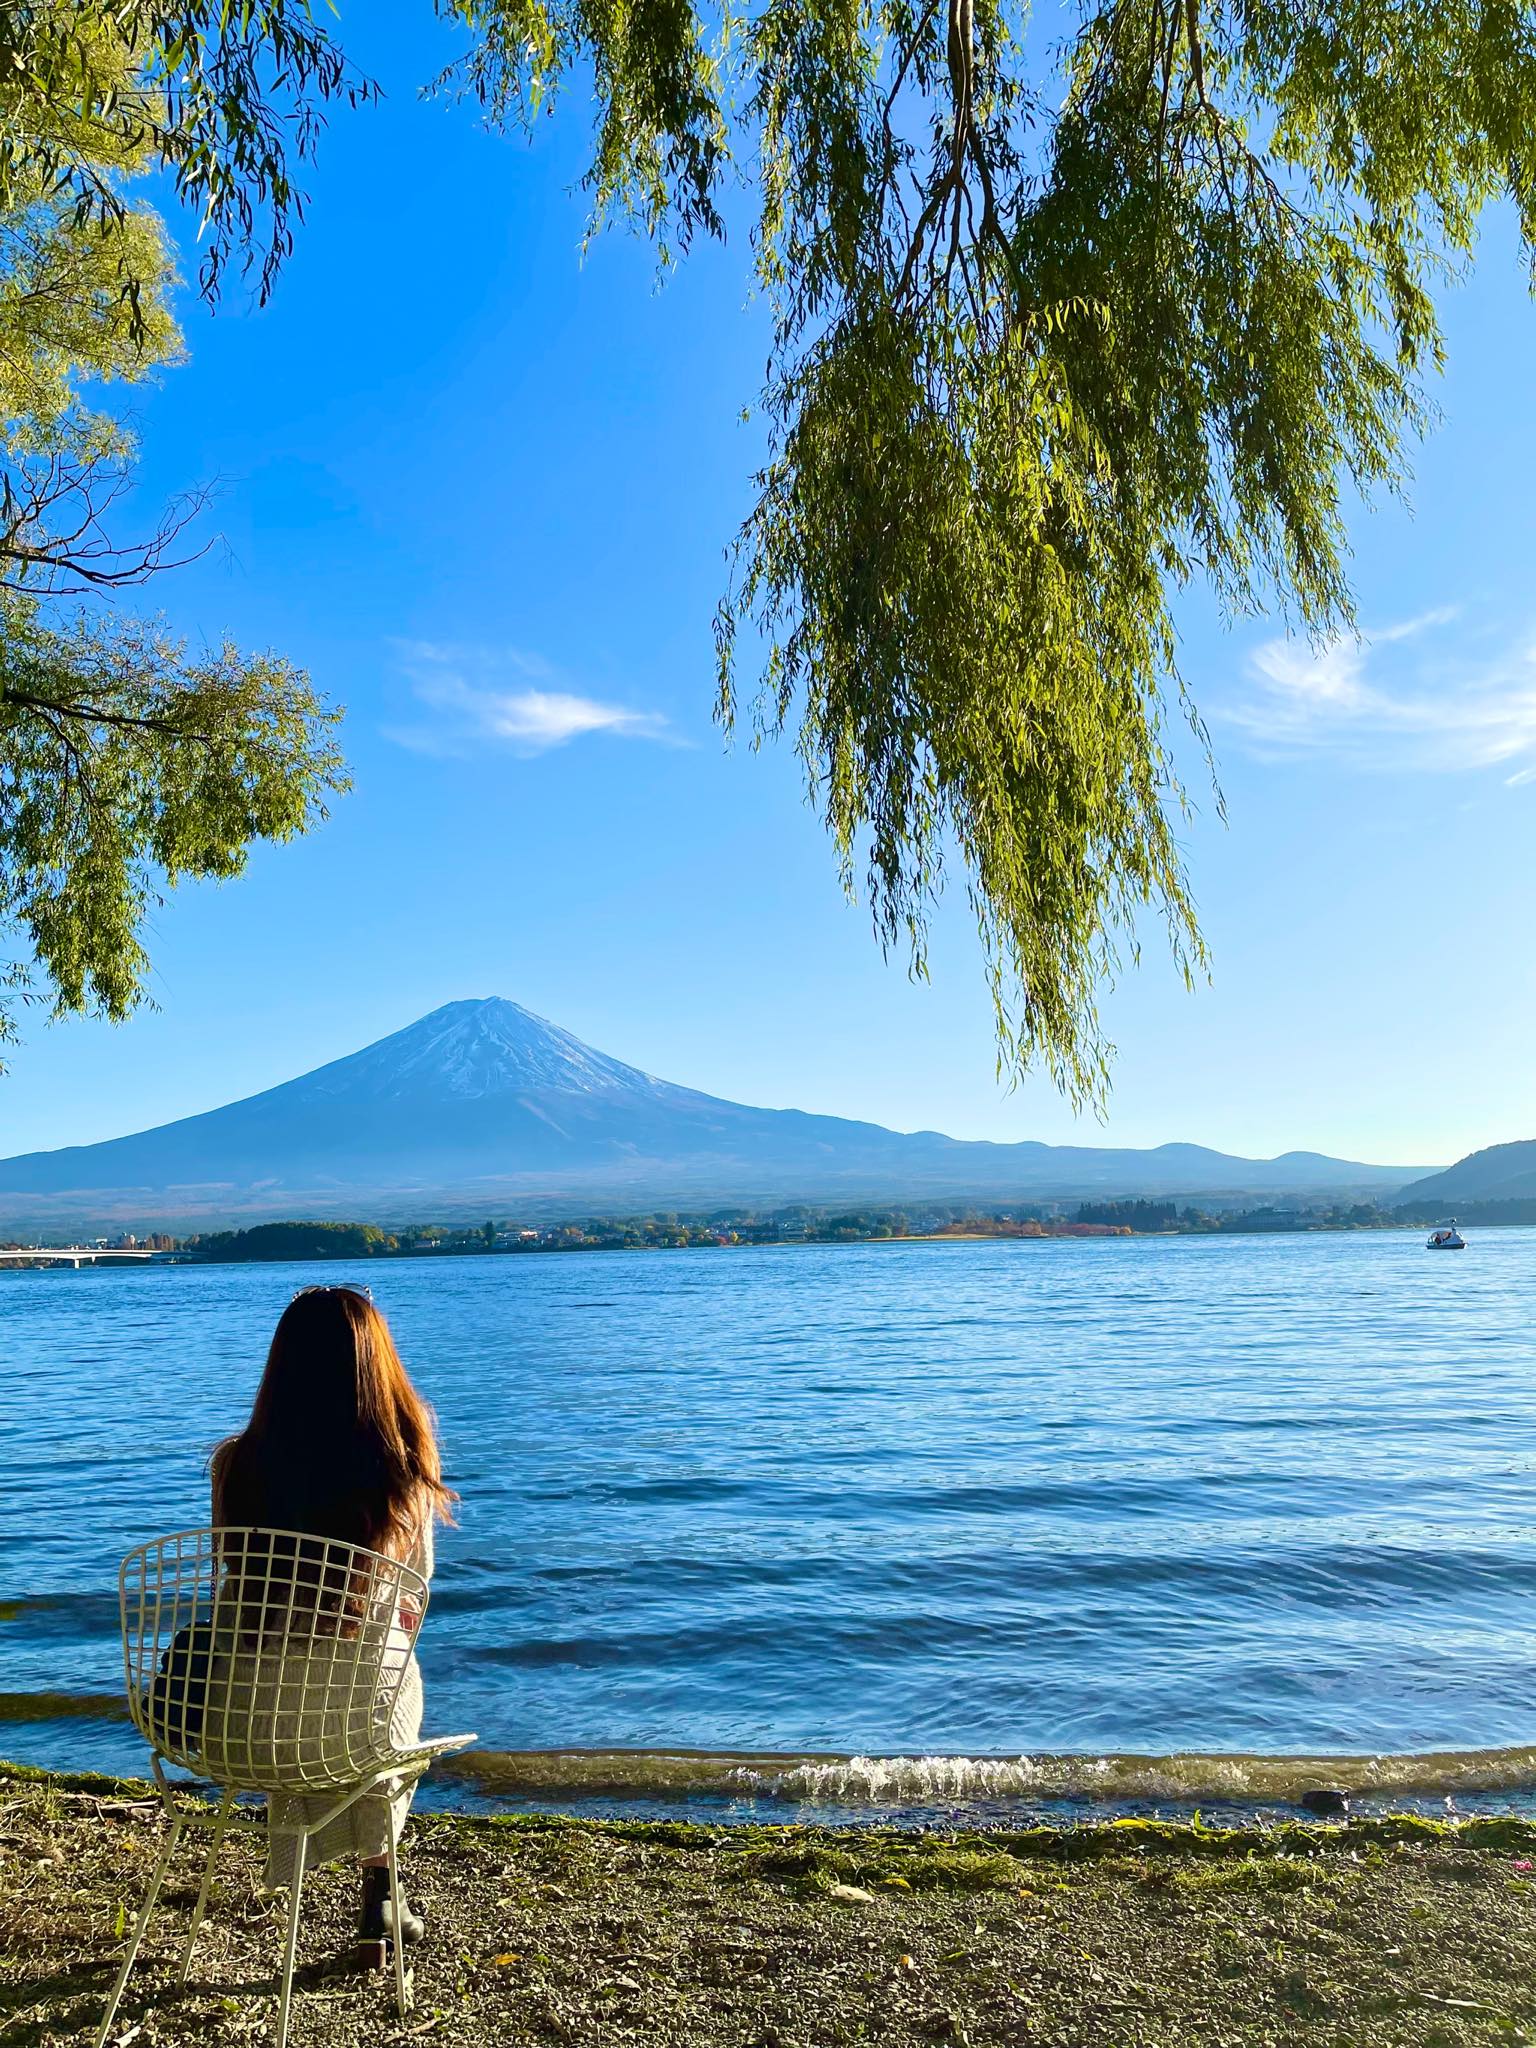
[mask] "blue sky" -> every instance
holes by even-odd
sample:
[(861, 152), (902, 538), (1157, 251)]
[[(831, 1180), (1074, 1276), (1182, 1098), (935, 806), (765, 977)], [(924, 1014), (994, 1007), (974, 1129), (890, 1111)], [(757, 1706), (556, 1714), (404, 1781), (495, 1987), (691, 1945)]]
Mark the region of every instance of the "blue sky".
[(216, 478), (218, 550), (157, 585), (152, 602), (187, 636), (284, 650), (343, 704), (356, 790), (309, 840), (259, 852), (239, 883), (180, 891), (153, 920), (156, 1009), (122, 1027), (32, 1020), (0, 1086), (0, 1152), (87, 1141), (216, 1105), (348, 1051), (457, 996), (507, 994), (635, 1064), (722, 1095), (972, 1135), (1141, 1144), (1183, 1137), (1257, 1155), (1297, 1146), (1414, 1165), (1536, 1130), (1530, 1039), (1536, 800), (1536, 412), (1529, 397), (1536, 319), (1509, 224), (1492, 220), (1478, 278), (1450, 299), (1443, 424), (1418, 454), (1410, 504), (1360, 512), (1353, 523), (1364, 642), (1311, 653), (1261, 621), (1226, 630), (1196, 601), (1184, 617), (1186, 671), (1213, 731), (1230, 818), (1221, 828), (1208, 800), (1188, 836), (1188, 858), (1214, 960), (1214, 984), (1187, 995), (1154, 942), (1105, 1009), (1120, 1055), (1108, 1126), (1077, 1122), (1042, 1078), (1007, 1093), (995, 1079), (989, 1003), (960, 890), (936, 921), (930, 986), (880, 958), (862, 908), (847, 906), (790, 748), (726, 750), (712, 721), (711, 613), (760, 442), (740, 409), (756, 395), (766, 345), (742, 246), (699, 248), (659, 290), (649, 250), (611, 234), (581, 259), (583, 105), (574, 97), (529, 145), (484, 135), (466, 110), (412, 96), (452, 50), (420, 0), (345, 21), (348, 43), (389, 90), (384, 107), (332, 120), (297, 253), (268, 309), (185, 307), (190, 360), (138, 402), (146, 502)]

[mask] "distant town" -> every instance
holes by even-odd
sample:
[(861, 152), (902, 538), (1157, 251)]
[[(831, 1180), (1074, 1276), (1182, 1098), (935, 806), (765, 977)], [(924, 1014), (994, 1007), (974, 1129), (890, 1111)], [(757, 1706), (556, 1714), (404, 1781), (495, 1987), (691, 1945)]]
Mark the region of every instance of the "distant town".
[[(837, 1209), (796, 1205), (768, 1212), (728, 1209), (699, 1213), (661, 1211), (632, 1216), (595, 1216), (550, 1225), (488, 1219), (481, 1224), (431, 1223), (389, 1226), (365, 1222), (301, 1220), (265, 1222), (241, 1229), (178, 1236), (153, 1230), (49, 1241), (0, 1240), (0, 1264), (11, 1269), (66, 1264), (221, 1263), (387, 1257), (458, 1256), (876, 1242), (1243, 1234), (1425, 1227), (1443, 1219), (1421, 1204), (1379, 1205), (1371, 1202), (1219, 1208), (1139, 1198), (990, 1209), (963, 1204)], [(1470, 1202), (1459, 1211), (1459, 1221), (1477, 1227), (1536, 1223), (1536, 1199)]]

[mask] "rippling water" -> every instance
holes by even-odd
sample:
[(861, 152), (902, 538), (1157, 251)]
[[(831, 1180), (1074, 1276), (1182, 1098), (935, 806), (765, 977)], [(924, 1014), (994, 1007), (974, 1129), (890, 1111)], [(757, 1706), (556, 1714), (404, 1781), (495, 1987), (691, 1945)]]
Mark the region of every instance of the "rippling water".
[[(483, 1788), (527, 1798), (792, 1798), (870, 1811), (1050, 1797), (1284, 1797), (1317, 1778), (1433, 1790), (1519, 1787), (1536, 1780), (1536, 1664), (1530, 1625), (1536, 1578), (1536, 1230), (1485, 1231), (1457, 1258), (1426, 1256), (1420, 1234), (949, 1244), (404, 1261), (326, 1268), (326, 1279), (367, 1279), (440, 1416), (449, 1475), (464, 1495), (461, 1528), (444, 1536), (424, 1648), (431, 1727), (477, 1728), (486, 1752), (465, 1761)], [(316, 1267), (272, 1266), (0, 1275), (0, 1753), (74, 1766), (141, 1768), (138, 1738), (109, 1714), (119, 1685), (114, 1567), (133, 1541), (206, 1518), (206, 1450), (245, 1418), (275, 1316)], [(1292, 1762), (1380, 1752), (1431, 1762)]]

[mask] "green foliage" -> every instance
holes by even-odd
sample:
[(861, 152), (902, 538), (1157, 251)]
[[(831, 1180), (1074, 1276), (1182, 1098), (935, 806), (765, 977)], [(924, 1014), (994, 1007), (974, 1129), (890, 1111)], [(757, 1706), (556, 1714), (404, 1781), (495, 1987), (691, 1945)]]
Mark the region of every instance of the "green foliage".
[[(1179, 674), (1173, 606), (1182, 586), (1201, 581), (1230, 614), (1273, 604), (1317, 634), (1349, 624), (1343, 494), (1397, 488), (1441, 350), (1433, 292), (1470, 255), (1483, 209), (1505, 199), (1536, 243), (1536, 37), (1529, 9), (1470, 0), (1407, 10), (1376, 1), (1087, 0), (1050, 48), (1025, 8), (1005, 0), (770, 0), (754, 15), (666, 0), (436, 0), (468, 45), (449, 77), (497, 122), (528, 122), (570, 85), (592, 97), (592, 218), (626, 217), (668, 244), (723, 230), (722, 191), (733, 176), (755, 188), (755, 274), (775, 313), (764, 400), (772, 439), (717, 621), (722, 720), (738, 720), (742, 664), (763, 654), (753, 718), (759, 737), (792, 729), (850, 887), (866, 884), (878, 937), (925, 972), (927, 917), (957, 859), (985, 950), (1006, 1066), (1041, 1061), (1076, 1102), (1103, 1103), (1111, 1058), (1097, 996), (1158, 922), (1187, 981), (1207, 964), (1178, 838), (1188, 805), (1174, 751), (1208, 752)], [(206, 186), (217, 256), (269, 211), (268, 276), (298, 202), (283, 151), (283, 115), (362, 90), (300, 0), (199, 5), (133, 0), (115, 18), (140, 58), (141, 140), (195, 197)], [(118, 103), (73, 83), (91, 69), (66, 36), (60, 61), (21, 67), (49, 104), (116, 119)], [(97, 20), (104, 10), (62, 0), (24, 13), (28, 22)]]
[(324, 810), (324, 792), (342, 787), (340, 761), (328, 734), (339, 714), (322, 707), (304, 675), (274, 656), (245, 659), (232, 648), (190, 660), (182, 646), (145, 626), (84, 615), (61, 631), (42, 624), (32, 599), (12, 593), (0, 599), (0, 924), (20, 927), (52, 992), (55, 1015), (91, 1008), (118, 1019), (141, 998), (148, 963), (138, 933), (161, 884), (188, 877), (227, 879), (242, 872), (252, 839), (282, 840), (306, 829)]
[(258, 1262), (321, 1258), (356, 1258), (394, 1250), (398, 1240), (375, 1225), (317, 1221), (295, 1221), (260, 1224), (244, 1230), (211, 1233), (188, 1240), (188, 1251), (223, 1262)]
[[(254, 839), (283, 840), (324, 816), (326, 795), (345, 787), (327, 710), (300, 671), (273, 655), (245, 656), (232, 647), (193, 658), (163, 630), (96, 608), (61, 616), (58, 601), (140, 583), (163, 564), (196, 506), (172, 513), (145, 539), (124, 545), (109, 518), (130, 474), (132, 437), (86, 396), (106, 384), (139, 381), (178, 358), (181, 343), (169, 303), (175, 279), (159, 217), (125, 195), (133, 177), (170, 163), (182, 190), (204, 193), (211, 238), (205, 272), (215, 279), (233, 233), (248, 238), (263, 197), (282, 246), (294, 194), (261, 153), (283, 148), (269, 108), (250, 126), (242, 101), (275, 62), (290, 62), (293, 88), (341, 89), (342, 72), (306, 65), (282, 34), (264, 46), (260, 9), (228, 10), (224, 45), (167, 39), (179, 13), (130, 1), (110, 9), (72, 0), (0, 8), (0, 933), (15, 932), (26, 957), (0, 962), (0, 991), (42, 994), (56, 1015), (88, 1009), (119, 1019), (143, 999), (147, 962), (140, 936), (146, 911), (180, 878), (238, 875)], [(10, 1007), (0, 998), (0, 1040), (13, 1030)]]
[(77, 386), (84, 379), (140, 380), (178, 353), (178, 336), (164, 297), (172, 277), (160, 223), (151, 213), (134, 208), (104, 227), (80, 224), (57, 202), (38, 197), (0, 212), (0, 412), (11, 448), (39, 452), (52, 447), (77, 407)]
[[(825, 53), (798, 11), (764, 55), (758, 98), (783, 200), (768, 216), (765, 273), (779, 304), (779, 352), (767, 392), (777, 449), (740, 542), (738, 590), (721, 616), (722, 708), (733, 712), (736, 617), (749, 612), (769, 642), (760, 720), (774, 731), (796, 717), (812, 784), (847, 866), (864, 840), (877, 925), (887, 945), (906, 935), (921, 970), (924, 914), (957, 847), (990, 966), (1005, 1056), (1040, 1057), (1075, 1100), (1102, 1101), (1109, 1069), (1093, 998), (1155, 908), (1186, 980), (1205, 962), (1174, 831), (1185, 804), (1165, 733), (1163, 704), (1180, 695), (1170, 594), (1198, 568), (1233, 608), (1277, 587), (1308, 625), (1326, 629), (1348, 615), (1337, 498), (1341, 474), (1369, 486), (1392, 476), (1394, 450), (1418, 413), (1411, 379), (1433, 334), (1409, 264), (1382, 272), (1346, 235), (1282, 195), (1271, 167), (1249, 149), (1243, 113), (1218, 110), (1202, 77), (1196, 14), (1123, 4), (1083, 25), (1054, 111), (1005, 10), (956, 3), (916, 25), (891, 8), (859, 25), (856, 44)], [(838, 155), (818, 133), (819, 107), (853, 87)], [(1223, 58), (1217, 74), (1239, 107), (1253, 98), (1244, 63)], [(910, 83), (907, 125), (889, 107), (891, 50)]]
[[(350, 1223), (259, 1226), (263, 1229), (358, 1233), (355, 1243), (376, 1253), (518, 1256), (570, 1251), (713, 1250), (788, 1244), (843, 1244), (940, 1239), (1036, 1240), (1107, 1227), (1123, 1234), (1282, 1234), (1326, 1230), (1389, 1229), (1433, 1223), (1439, 1214), (1408, 1205), (1386, 1210), (1370, 1202), (1236, 1208), (1214, 1212), (1165, 1200), (1128, 1199), (1080, 1204), (1069, 1222), (1060, 1204), (1017, 1205), (1001, 1212), (963, 1203), (936, 1203), (915, 1211), (880, 1208), (834, 1213), (801, 1206), (771, 1212), (716, 1210), (707, 1214), (666, 1212), (506, 1227)], [(1536, 1221), (1536, 1203), (1507, 1202), (1462, 1209), (1462, 1222), (1488, 1225)], [(338, 1240), (316, 1235), (313, 1250), (284, 1250), (279, 1256), (334, 1256)], [(226, 1232), (193, 1240), (204, 1254), (252, 1234)]]
[[(115, 581), (131, 563), (117, 562), (98, 529), (93, 491), (116, 473), (132, 451), (129, 439), (111, 418), (82, 402), (82, 385), (141, 380), (178, 356), (181, 342), (167, 301), (174, 279), (161, 224), (153, 212), (124, 199), (124, 182), (155, 166), (155, 156), (128, 122), (103, 118), (98, 107), (132, 102), (138, 73), (137, 55), (96, 8), (45, 7), (0, 11), (0, 153), (0, 475), (0, 574), (8, 584)], [(68, 25), (75, 73), (90, 73), (91, 96), (53, 106), (39, 101), (29, 60), (51, 33)], [(86, 210), (68, 186), (65, 162), (87, 167), (97, 208)]]
[(475, 40), (467, 57), (439, 82), (475, 96), (492, 121), (528, 126), (573, 71), (591, 71), (596, 112), (593, 157), (587, 179), (596, 226), (617, 213), (652, 235), (675, 230), (685, 248), (696, 231), (722, 232), (715, 188), (728, 165), (724, 67), (707, 40), (704, 24), (687, 0), (636, 0), (625, 6), (599, 0), (437, 0), (437, 13), (470, 29)]
[(78, 226), (109, 235), (121, 224), (126, 207), (112, 172), (155, 162), (169, 170), (177, 192), (199, 215), (204, 289), (215, 292), (232, 260), (241, 271), (255, 272), (263, 297), (288, 251), (304, 204), (292, 167), (313, 154), (324, 101), (360, 102), (375, 96), (372, 84), (353, 71), (302, 0), (47, 0), (9, 0), (0, 10), (0, 94), (8, 117), (0, 144), (0, 209), (10, 210), (40, 185), (71, 210)]
[(1074, 1220), (1086, 1224), (1125, 1225), (1139, 1232), (1157, 1232), (1175, 1228), (1178, 1221), (1178, 1207), (1176, 1201), (1141, 1198), (1124, 1198), (1115, 1200), (1080, 1203)]
[(1423, 418), (1420, 378), (1440, 357), (1431, 288), (1471, 246), (1482, 207), (1509, 194), (1530, 241), (1536, 217), (1536, 46), (1528, 10), (1467, 4), (1408, 12), (1365, 0), (1318, 11), (1284, 0), (1242, 8), (1184, 0), (1114, 0), (1069, 20), (1057, 68), (1024, 10), (997, 0), (773, 0), (755, 15), (652, 16), (587, 0), (442, 1), (483, 38), (467, 74), (493, 113), (538, 107), (583, 59), (598, 80), (597, 199), (611, 204), (615, 176), (649, 220), (665, 175), (676, 222), (709, 224), (707, 184), (723, 176), (722, 130), (758, 178), (757, 269), (777, 318), (765, 398), (774, 440), (719, 622), (722, 717), (736, 718), (741, 631), (748, 623), (765, 644), (758, 731), (796, 727), (809, 782), (852, 884), (864, 870), (879, 936), (923, 966), (927, 910), (958, 854), (990, 967), (1006, 1061), (1042, 1060), (1075, 1100), (1103, 1101), (1109, 1058), (1094, 999), (1155, 915), (1187, 979), (1205, 964), (1177, 837), (1184, 805), (1165, 709), (1183, 704), (1171, 603), (1181, 584), (1202, 578), (1230, 611), (1275, 601), (1319, 633), (1349, 622), (1340, 494), (1398, 483), (1404, 444)]

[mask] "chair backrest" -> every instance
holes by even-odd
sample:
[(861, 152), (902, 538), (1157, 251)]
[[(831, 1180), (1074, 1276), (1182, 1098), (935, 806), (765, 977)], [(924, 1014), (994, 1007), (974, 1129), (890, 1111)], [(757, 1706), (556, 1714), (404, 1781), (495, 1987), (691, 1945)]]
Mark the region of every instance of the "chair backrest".
[(401, 1615), (403, 1606), (420, 1622), (429, 1593), (423, 1576), (402, 1562), (356, 1545), (289, 1531), (224, 1527), (185, 1531), (155, 1540), (128, 1554), (120, 1570), (120, 1597), (128, 1699), (134, 1724), (159, 1753), (226, 1787), (255, 1790), (323, 1790), (358, 1783), (395, 1753), (390, 1726), (410, 1663), (414, 1632)]

